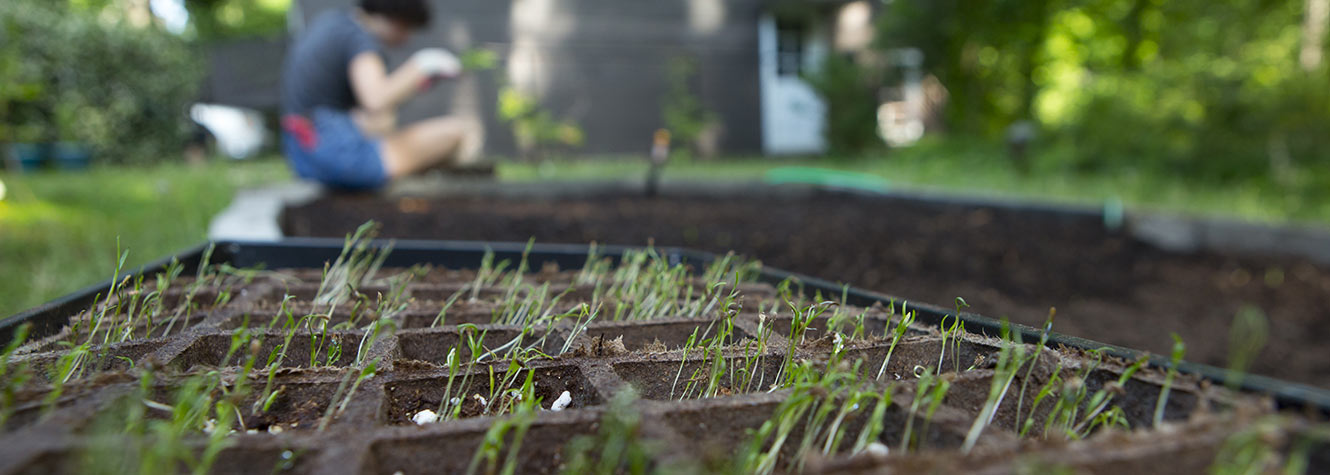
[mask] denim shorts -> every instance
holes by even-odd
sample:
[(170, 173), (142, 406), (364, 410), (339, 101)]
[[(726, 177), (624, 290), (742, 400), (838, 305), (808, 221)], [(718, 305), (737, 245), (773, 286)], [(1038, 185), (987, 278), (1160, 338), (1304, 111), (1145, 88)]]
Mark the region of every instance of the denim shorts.
[(348, 112), (319, 107), (308, 117), (289, 115), (283, 118), (283, 150), (292, 169), (300, 178), (317, 181), (332, 188), (356, 190), (379, 188), (386, 184), (388, 179), (382, 158), (382, 141), (366, 136), (353, 122)]

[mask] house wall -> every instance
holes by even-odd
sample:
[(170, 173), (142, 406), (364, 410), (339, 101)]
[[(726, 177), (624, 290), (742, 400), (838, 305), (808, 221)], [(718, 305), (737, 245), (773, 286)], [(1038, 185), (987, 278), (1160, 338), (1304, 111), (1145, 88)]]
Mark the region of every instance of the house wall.
[[(647, 153), (654, 129), (662, 127), (661, 100), (666, 90), (665, 72), (671, 57), (690, 54), (699, 64), (694, 89), (703, 103), (720, 117), (725, 129), (718, 148), (724, 153), (760, 153), (762, 148), (757, 21), (767, 0), (433, 0), (434, 24), (405, 47), (389, 53), (391, 65), (399, 63), (418, 47), (441, 46), (460, 52), (472, 47), (484, 47), (500, 53), (500, 68), (439, 87), (405, 106), (400, 117), (404, 122), (447, 113), (476, 113), (487, 123), (489, 153), (510, 155), (516, 152), (510, 129), (496, 120), (497, 91), (505, 80), (538, 97), (556, 117), (574, 119), (586, 133), (586, 144), (579, 151), (590, 154)], [(346, 8), (355, 0), (301, 0), (293, 24), (333, 8)]]

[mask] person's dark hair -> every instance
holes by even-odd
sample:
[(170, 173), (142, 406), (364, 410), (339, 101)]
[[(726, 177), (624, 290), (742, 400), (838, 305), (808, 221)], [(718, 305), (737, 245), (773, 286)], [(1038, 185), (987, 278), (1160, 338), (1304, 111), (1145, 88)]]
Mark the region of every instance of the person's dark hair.
[(414, 28), (424, 28), (430, 23), (430, 11), (427, 4), (427, 0), (360, 0), (360, 8), (367, 13), (380, 15)]

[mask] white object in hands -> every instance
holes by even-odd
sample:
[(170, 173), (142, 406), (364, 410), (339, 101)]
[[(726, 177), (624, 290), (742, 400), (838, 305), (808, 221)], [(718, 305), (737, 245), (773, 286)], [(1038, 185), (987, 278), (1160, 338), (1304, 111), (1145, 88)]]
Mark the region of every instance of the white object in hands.
[(412, 420), (416, 425), (422, 425), (437, 422), (438, 418), (434, 411), (429, 409), (425, 409), (413, 415)]
[(454, 77), (459, 75), (462, 70), (462, 65), (459, 59), (449, 51), (439, 48), (426, 48), (420, 50), (413, 54), (411, 61), (426, 74), (430, 76)]
[(569, 391), (563, 391), (559, 397), (553, 402), (550, 408), (551, 411), (561, 411), (567, 408), (572, 403), (572, 398)]

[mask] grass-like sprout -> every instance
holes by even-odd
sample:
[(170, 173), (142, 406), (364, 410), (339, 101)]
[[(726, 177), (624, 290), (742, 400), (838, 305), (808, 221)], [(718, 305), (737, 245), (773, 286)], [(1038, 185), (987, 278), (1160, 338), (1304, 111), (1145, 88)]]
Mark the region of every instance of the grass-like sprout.
[[(1073, 429), (1079, 420), (1079, 414), (1088, 391), (1085, 383), (1102, 362), (1103, 354), (1102, 349), (1087, 351), (1086, 355), (1092, 357), (1089, 362), (1081, 367), (1079, 372), (1061, 382), (1061, 386), (1055, 390), (1057, 399), (1045, 422), (1043, 432), (1044, 437), (1048, 437), (1050, 431), (1056, 426), (1064, 437), (1070, 439), (1075, 439), (1079, 434)], [(1041, 390), (1041, 396), (1036, 398), (1036, 403), (1041, 400), (1043, 395)], [(1035, 413), (1032, 407), (1031, 416)]]
[[(317, 430), (323, 432), (333, 419), (344, 412), (360, 386), (363, 382), (377, 374), (378, 358), (356, 367), (348, 368), (345, 376), (334, 393), (331, 403), (320, 420)], [(353, 375), (356, 377), (349, 390), (345, 388)]]
[(377, 223), (369, 221), (360, 226), (354, 233), (348, 235), (340, 253), (334, 262), (325, 265), (324, 273), (314, 299), (315, 308), (325, 306), (331, 309), (351, 298), (360, 286), (371, 281), (388, 257), (394, 244), (390, 242), (382, 250), (372, 247), (372, 241), (377, 235)]
[[(1043, 326), (1039, 342), (1035, 349), (1031, 359), (1031, 363), (1037, 361), (1045, 348), (1053, 328), (1053, 322), (1056, 315), (1056, 307), (1050, 307), (1049, 314)], [(1025, 395), (1035, 367), (1032, 363), (1027, 369), (1023, 378), (1018, 396), (1017, 406), (1014, 420), (1019, 423), (1024, 406)], [(1024, 427), (1017, 427), (1017, 431), (1022, 431)]]
[[(1059, 362), (1049, 378), (1045, 383), (1038, 391), (1032, 402), (1029, 413), (1020, 426), (1017, 433), (1021, 437), (1025, 437), (1033, 426), (1035, 422), (1034, 415), (1044, 400), (1054, 395), (1057, 391), (1061, 382), (1060, 376), (1062, 369), (1061, 362)], [(1017, 421), (1021, 420), (1018, 415)]]
[(1009, 324), (1004, 318), (1001, 329), (1001, 337), (1004, 341), (998, 359), (991, 382), (988, 397), (978, 416), (972, 425), (962, 445), (962, 452), (969, 453), (986, 427), (991, 424), (996, 413), (1006, 396), (1020, 368), (1027, 363), (1025, 346), (1020, 342), (1020, 332), (1012, 332)]
[(806, 333), (813, 321), (823, 314), (829, 306), (834, 305), (834, 302), (826, 301), (810, 305), (805, 308), (800, 306), (793, 301), (787, 299), (786, 303), (793, 314), (790, 332), (787, 337), (789, 346), (786, 352), (785, 359), (777, 378), (778, 382), (795, 366), (795, 354), (798, 346), (804, 342)]
[[(140, 374), (140, 384), (134, 392), (120, 399), (111, 410), (101, 412), (93, 424), (93, 433), (105, 436), (92, 438), (93, 443), (82, 454), (83, 470), (89, 473), (178, 473), (181, 468), (190, 473), (207, 474), (222, 451), (233, 443), (230, 435), (240, 416), (233, 402), (242, 397), (245, 386), (239, 385), (228, 392), (219, 372), (213, 371), (192, 375), (175, 385), (177, 389), (166, 403), (152, 401), (155, 376), (151, 369), (144, 369)], [(192, 442), (198, 434), (205, 434), (205, 443), (200, 451)]]
[(903, 312), (900, 320), (892, 330), (892, 340), (889, 346), (880, 369), (875, 378), (879, 380), (883, 377), (891, 357), (894, 350), (905, 335), (915, 319), (915, 312)]
[(660, 445), (642, 437), (641, 426), (641, 416), (634, 407), (637, 400), (637, 394), (630, 388), (616, 394), (610, 402), (608, 410), (603, 414), (597, 432), (593, 435), (580, 435), (572, 439), (564, 448), (566, 463), (560, 472), (566, 475), (583, 474), (611, 475), (621, 473), (646, 474), (654, 456), (660, 451)]
[(458, 348), (451, 349), (445, 360), (449, 373), (443, 397), (436, 413), (439, 420), (454, 419), (460, 417), (464, 394), (460, 397), (453, 397), (454, 383), (458, 375), (463, 374), (459, 387), (461, 392), (465, 392), (476, 362), (485, 351), (483, 341), (486, 331), (479, 330), (477, 326), (470, 324), (465, 324), (459, 327), (463, 341), (470, 356), (466, 358), (467, 368), (464, 373), (461, 369), (463, 357)]
[(437, 327), (445, 324), (447, 313), (459, 298), (467, 291), (467, 287), (465, 285), (464, 287), (451, 295), (449, 297), (439, 311), (435, 318), (431, 323), (430, 327)]
[(91, 357), (91, 344), (86, 342), (80, 345), (74, 346), (58, 359), (50, 377), (51, 388), (43, 402), (43, 415), (49, 415), (54, 409), (64, 390), (66, 384), (82, 375), (86, 363)]
[[(1279, 416), (1267, 416), (1256, 421), (1226, 438), (1207, 472), (1214, 475), (1243, 475), (1267, 473), (1302, 474), (1307, 472), (1307, 450), (1311, 444), (1304, 443), (1314, 439), (1304, 438), (1285, 456), (1277, 441), (1283, 438), (1286, 421)], [(1283, 469), (1278, 471), (1282, 461)]]
[[(525, 435), (534, 421), (540, 409), (540, 402), (534, 395), (533, 373), (528, 372), (527, 377), (511, 414), (493, 422), (485, 434), (482, 443), (470, 461), (466, 473), (470, 474), (481, 473), (482, 462), (485, 466), (484, 473), (500, 473), (506, 475), (516, 473), (518, 462), (518, 456)], [(501, 467), (498, 463), (500, 454), (506, 446), (507, 452)], [(510, 433), (512, 441), (504, 444)]]
[(14, 412), (17, 394), (32, 377), (31, 369), (26, 364), (11, 368), (10, 359), (17, 349), (25, 343), (32, 327), (30, 322), (21, 325), (16, 329), (10, 343), (5, 346), (3, 352), (0, 352), (0, 382), (4, 382), (0, 389), (0, 429), (2, 429)]
[[(874, 390), (862, 376), (857, 365), (852, 369), (831, 367), (824, 371), (814, 370), (809, 363), (800, 363), (793, 373), (798, 375), (791, 394), (779, 405), (772, 417), (755, 432), (744, 450), (736, 459), (735, 473), (768, 474), (780, 469), (792, 472), (799, 472), (810, 454), (819, 453), (825, 456), (838, 453), (849, 436), (845, 422), (853, 415), (869, 414), (849, 450), (852, 455), (861, 452), (880, 437), (883, 427), (882, 419), (891, 400), (891, 387), (882, 391)], [(779, 467), (780, 454), (801, 426), (802, 434), (786, 467)]]
[(1229, 340), (1229, 358), (1225, 383), (1231, 390), (1236, 390), (1240, 387), (1248, 369), (1265, 345), (1269, 335), (1268, 320), (1260, 308), (1253, 306), (1246, 306), (1237, 313), (1230, 329)]
[(1155, 407), (1153, 418), (1153, 425), (1157, 428), (1161, 425), (1164, 418), (1165, 409), (1173, 383), (1178, 373), (1178, 368), (1186, 352), (1186, 345), (1178, 334), (1172, 332), (1171, 336), (1174, 341), (1169, 367)]
[[(904, 432), (899, 449), (902, 453), (908, 451), (912, 445), (917, 448), (922, 445), (922, 439), (926, 437), (933, 415), (941, 404), (950, 388), (951, 378), (946, 375), (936, 375), (931, 368), (916, 366), (915, 370), (917, 378), (915, 392), (910, 407)], [(919, 410), (927, 402), (924, 426), (917, 438), (914, 432), (914, 422)]]
[(1120, 426), (1124, 427), (1128, 425), (1120, 407), (1110, 405), (1115, 394), (1124, 392), (1126, 383), (1147, 361), (1144, 357), (1126, 368), (1119, 377), (1118, 381), (1107, 384), (1093, 395), (1087, 404), (1088, 410), (1082, 421), (1073, 428), (1072, 432), (1076, 438), (1083, 438), (1089, 435), (1095, 428), (1103, 426)]

